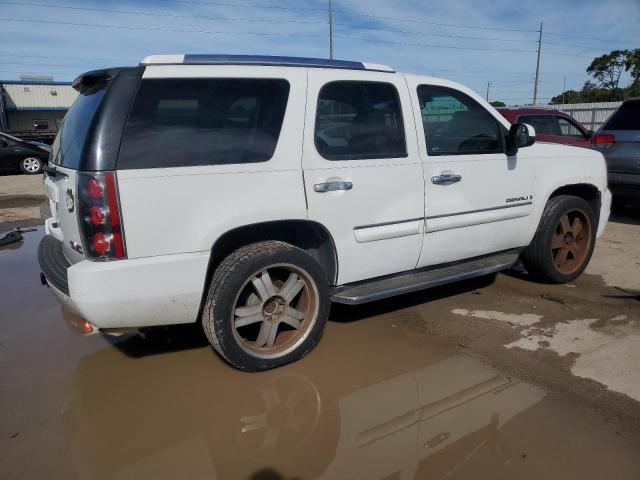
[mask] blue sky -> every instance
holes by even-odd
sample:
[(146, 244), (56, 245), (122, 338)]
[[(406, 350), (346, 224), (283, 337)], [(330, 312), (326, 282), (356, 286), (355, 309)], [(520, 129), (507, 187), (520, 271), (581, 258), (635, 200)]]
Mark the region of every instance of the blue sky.
[[(400, 71), (431, 74), (461, 82), (484, 95), (490, 81), (490, 100), (503, 100), (510, 104), (531, 102), (535, 69), (537, 32), (540, 22), (544, 23), (539, 95), (542, 101), (561, 92), (565, 76), (568, 88), (579, 88), (587, 79), (585, 69), (593, 57), (617, 48), (640, 48), (640, 0), (557, 0), (495, 0), (491, 2), (476, 0), (443, 1), (423, 0), (386, 1), (380, 0), (334, 0), (334, 58), (389, 64)], [(21, 73), (54, 75), (56, 80), (70, 80), (83, 71), (114, 65), (135, 65), (145, 55), (157, 53), (214, 53), (263, 54), (326, 57), (328, 53), (327, 0), (158, 0), (86, 1), (64, 0), (0, 0), (0, 78), (17, 79)], [(125, 13), (97, 10), (117, 10)]]

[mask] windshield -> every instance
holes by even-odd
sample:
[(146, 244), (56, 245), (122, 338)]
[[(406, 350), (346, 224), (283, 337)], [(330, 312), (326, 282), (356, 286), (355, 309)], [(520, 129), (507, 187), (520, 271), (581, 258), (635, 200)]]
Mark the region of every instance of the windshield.
[(628, 101), (619, 107), (619, 108), (606, 123), (602, 130), (640, 130), (640, 101)]

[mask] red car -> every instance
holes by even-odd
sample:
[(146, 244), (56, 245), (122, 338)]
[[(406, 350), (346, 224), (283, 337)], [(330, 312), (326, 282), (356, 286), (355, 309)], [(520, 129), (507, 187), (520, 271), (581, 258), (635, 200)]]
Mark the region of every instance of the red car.
[(577, 121), (567, 114), (557, 110), (541, 108), (498, 108), (497, 110), (508, 120), (512, 123), (519, 122), (526, 123), (534, 127), (537, 141), (549, 142), (588, 148), (591, 148), (591, 139), (593, 132), (587, 130)]

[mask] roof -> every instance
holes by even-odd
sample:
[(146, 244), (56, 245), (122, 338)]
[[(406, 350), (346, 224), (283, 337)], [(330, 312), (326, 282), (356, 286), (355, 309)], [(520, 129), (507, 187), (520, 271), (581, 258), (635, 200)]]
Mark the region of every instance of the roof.
[(0, 85), (9, 85), (13, 84), (20, 85), (71, 85), (71, 82), (60, 81), (44, 80), (0, 80)]
[(2, 91), (6, 111), (25, 110), (65, 110), (69, 108), (77, 96), (77, 93), (68, 82), (57, 82), (57, 83), (45, 82), (15, 81), (11, 82), (2, 83)]
[(199, 54), (174, 54), (172, 55), (153, 55), (143, 58), (139, 64), (144, 65), (170, 64), (209, 65), (256, 65), (302, 67), (313, 68), (327, 68), (380, 71), (387, 72), (395, 72), (390, 66), (352, 61), (314, 58), (306, 57), (272, 56), (250, 55)]

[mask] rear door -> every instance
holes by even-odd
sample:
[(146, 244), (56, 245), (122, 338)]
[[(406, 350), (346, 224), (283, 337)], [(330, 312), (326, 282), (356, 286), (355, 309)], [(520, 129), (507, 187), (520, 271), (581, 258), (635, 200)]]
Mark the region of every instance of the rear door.
[(557, 116), (552, 114), (531, 114), (527, 115), (520, 115), (515, 121), (528, 124), (535, 128), (536, 137), (536, 141), (564, 144), (570, 143), (570, 138), (562, 136)]
[(591, 144), (587, 131), (571, 119), (563, 116), (558, 115), (556, 117), (560, 131), (560, 134), (566, 142), (565, 144), (572, 146), (577, 146), (587, 148), (591, 148)]
[(506, 155), (504, 140), (507, 130), (501, 117), (490, 112), (487, 104), (471, 91), (463, 91), (452, 85), (433, 85), (424, 83), (420, 77), (407, 76), (417, 122), (422, 129), (419, 139), (421, 154), (424, 162), (425, 184), (426, 234), (418, 267), (460, 260), (522, 246), (533, 207), (534, 163), (529, 159)]
[(308, 71), (308, 88), (303, 157), (304, 180), (308, 205), (308, 218), (326, 226), (334, 239), (338, 257), (338, 285), (412, 269), (416, 266), (422, 242), (424, 223), (424, 191), (422, 166), (417, 148), (411, 106), (403, 76), (389, 73), (328, 69), (313, 69)]

